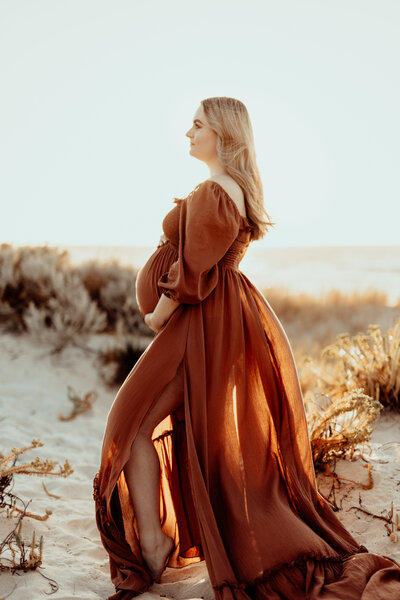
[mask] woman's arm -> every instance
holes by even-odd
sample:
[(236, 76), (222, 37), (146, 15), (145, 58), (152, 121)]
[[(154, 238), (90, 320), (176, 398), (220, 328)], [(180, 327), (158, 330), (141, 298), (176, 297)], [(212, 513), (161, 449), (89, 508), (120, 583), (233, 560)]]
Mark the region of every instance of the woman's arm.
[(180, 304), (180, 303), (168, 297), (165, 294), (161, 294), (158, 302), (153, 312), (145, 315), (145, 321), (148, 326), (152, 329), (157, 332), (165, 323)]

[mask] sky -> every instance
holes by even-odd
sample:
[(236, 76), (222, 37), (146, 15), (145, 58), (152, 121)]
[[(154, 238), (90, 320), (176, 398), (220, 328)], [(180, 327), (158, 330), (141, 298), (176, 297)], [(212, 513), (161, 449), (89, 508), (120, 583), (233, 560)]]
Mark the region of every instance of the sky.
[(199, 2), (181, 0), (0, 0), (0, 240), (13, 244), (157, 246), (164, 215), (174, 207), (173, 197), (185, 197), (196, 185), (210, 176), (207, 165), (190, 155), (187, 133), (201, 99), (213, 96), (231, 96), (243, 101), (249, 112), (254, 132), (257, 162), (263, 183), (265, 209), (276, 224), (257, 245), (266, 246), (399, 245), (400, 201), (400, 77), (400, 2), (396, 0), (259, 0), (203, 0)]

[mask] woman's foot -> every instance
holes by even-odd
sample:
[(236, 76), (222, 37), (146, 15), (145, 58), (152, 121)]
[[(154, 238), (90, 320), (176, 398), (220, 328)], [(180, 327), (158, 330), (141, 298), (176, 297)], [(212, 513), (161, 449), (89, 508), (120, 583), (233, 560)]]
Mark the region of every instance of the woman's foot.
[(167, 561), (174, 545), (174, 540), (163, 533), (163, 536), (158, 543), (155, 544), (151, 547), (147, 547), (144, 543), (141, 547), (142, 555), (148, 567), (155, 582), (159, 583)]

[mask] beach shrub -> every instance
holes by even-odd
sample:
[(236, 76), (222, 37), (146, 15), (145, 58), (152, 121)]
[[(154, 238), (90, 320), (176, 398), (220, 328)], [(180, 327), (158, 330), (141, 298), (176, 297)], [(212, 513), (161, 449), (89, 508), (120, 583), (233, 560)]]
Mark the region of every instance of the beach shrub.
[(135, 291), (136, 271), (131, 267), (123, 267), (114, 262), (104, 264), (91, 261), (75, 267), (70, 266), (68, 253), (55, 248), (41, 247), (14, 247), (9, 244), (2, 244), (0, 248), (0, 323), (5, 330), (14, 333), (27, 332), (39, 340), (60, 350), (69, 342), (74, 342), (94, 333), (115, 333), (119, 335), (130, 334), (149, 337), (152, 333), (141, 316), (136, 301)]
[(400, 317), (395, 323), (394, 327), (383, 333), (380, 326), (376, 324), (369, 325), (366, 333), (361, 332), (352, 337), (347, 333), (342, 333), (336, 337), (336, 341), (323, 349), (320, 359), (316, 360), (309, 357), (304, 361), (303, 368), (302, 384), (305, 388), (316, 389), (334, 398), (340, 397), (347, 392), (360, 388), (369, 396), (380, 402), (386, 409), (400, 411)]
[(75, 273), (65, 272), (62, 277), (62, 281), (57, 289), (55, 296), (48, 297), (45, 305), (37, 308), (32, 300), (23, 314), (23, 321), (28, 332), (39, 340), (58, 349), (62, 349), (68, 342), (92, 333), (104, 331), (107, 321), (106, 316), (92, 300), (79, 277)]
[(123, 334), (149, 335), (149, 329), (140, 314), (136, 299), (135, 289), (137, 272), (133, 267), (120, 265), (116, 260), (103, 263), (95, 261), (88, 261), (76, 267), (76, 271), (79, 275), (90, 295), (91, 299), (96, 301), (98, 306), (107, 316), (107, 323), (106, 332), (117, 332)]
[(61, 345), (79, 333), (100, 332), (105, 326), (105, 316), (91, 299), (80, 278), (69, 265), (68, 253), (44, 247), (23, 247), (15, 248), (7, 244), (2, 244), (0, 254), (0, 278), (1, 320), (7, 331), (22, 332), (27, 331), (40, 340), (53, 344)]
[(326, 464), (338, 458), (352, 457), (356, 447), (369, 439), (372, 432), (371, 424), (378, 418), (383, 407), (380, 402), (363, 393), (362, 388), (346, 392), (342, 397), (333, 398), (325, 394), (316, 394), (309, 389), (304, 395), (310, 441), (315, 470), (325, 469)]

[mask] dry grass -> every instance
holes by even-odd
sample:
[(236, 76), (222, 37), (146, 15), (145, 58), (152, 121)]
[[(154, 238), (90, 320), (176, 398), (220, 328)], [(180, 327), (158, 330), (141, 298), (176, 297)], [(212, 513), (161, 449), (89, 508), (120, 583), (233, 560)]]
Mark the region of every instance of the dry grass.
[[(33, 531), (30, 545), (23, 541), (21, 531), (23, 519), (27, 517), (44, 521), (51, 515), (51, 510), (46, 510), (46, 515), (41, 516), (26, 511), (27, 506), (15, 495), (10, 490), (15, 475), (51, 475), (67, 477), (74, 472), (67, 459), (57, 473), (54, 469), (56, 464), (51, 460), (43, 460), (38, 457), (29, 463), (16, 465), (18, 456), (32, 449), (44, 445), (39, 439), (33, 439), (31, 445), (21, 448), (14, 447), (8, 455), (0, 454), (0, 509), (6, 512), (6, 518), (11, 519), (15, 513), (19, 516), (13, 528), (0, 543), (0, 571), (9, 571), (13, 573), (19, 570), (27, 571), (38, 568), (42, 562), (43, 536), (37, 544), (35, 531)], [(17, 500), (24, 505), (23, 509), (17, 506)], [(27, 545), (30, 546), (30, 552), (27, 551)]]
[(34, 461), (21, 465), (10, 464), (18, 456), (31, 449), (43, 446), (43, 444), (38, 438), (34, 438), (31, 445), (21, 448), (14, 447), (9, 454), (5, 456), (0, 453), (0, 481), (4, 478), (18, 473), (20, 474), (35, 475), (56, 475), (66, 477), (73, 473), (68, 460), (65, 461), (64, 466), (60, 466), (59, 472), (55, 472), (53, 471), (55, 464), (53, 461), (49, 460), (42, 461), (38, 456)]
[[(0, 544), (0, 571), (9, 571), (13, 573), (19, 570), (25, 571), (34, 570), (42, 564), (43, 536), (41, 536), (38, 545), (36, 542), (36, 534), (33, 530), (29, 554), (27, 553), (26, 544), (23, 540), (21, 531), (23, 522), (23, 515), (12, 530)], [(7, 550), (11, 557), (9, 566), (3, 561), (7, 558), (4, 555)]]
[(291, 342), (296, 361), (301, 363), (304, 355), (318, 357), (323, 347), (330, 343), (339, 333), (346, 332), (352, 335), (367, 328), (370, 323), (378, 323), (384, 328), (392, 327), (395, 321), (400, 315), (400, 298), (397, 306), (389, 306), (387, 294), (375, 289), (361, 293), (356, 292), (347, 294), (335, 289), (319, 296), (313, 296), (302, 293), (289, 293), (283, 288), (275, 288), (262, 291), (285, 328)]
[(383, 334), (379, 325), (369, 325), (366, 333), (358, 333), (352, 337), (345, 333), (338, 335), (335, 343), (329, 345), (323, 349), (320, 359), (315, 359), (308, 357), (304, 358), (302, 382), (303, 387), (319, 391), (328, 394), (335, 399), (348, 392), (362, 387), (363, 392), (381, 403), (387, 409), (400, 411), (400, 317), (393, 327)]
[(79, 396), (70, 385), (67, 386), (68, 392), (68, 399), (72, 402), (73, 406), (71, 413), (67, 417), (59, 413), (59, 420), (64, 421), (68, 421), (74, 419), (79, 414), (89, 411), (92, 407), (94, 402), (98, 397), (97, 392), (93, 391), (88, 392), (82, 397)]
[[(4, 455), (0, 453), (0, 508), (4, 508), (5, 506), (9, 506), (9, 511), (8, 516), (11, 516), (14, 511), (18, 512), (22, 512), (15, 504), (9, 505), (5, 502), (6, 490), (11, 484), (13, 477), (18, 474), (33, 475), (52, 475), (56, 476), (67, 477), (74, 472), (68, 460), (65, 461), (64, 465), (60, 465), (58, 472), (54, 471), (55, 465), (54, 461), (47, 459), (43, 460), (38, 457), (29, 463), (21, 464), (16, 464), (18, 456), (34, 448), (43, 446), (43, 443), (37, 438), (32, 440), (32, 444), (28, 446), (21, 448), (14, 447), (8, 455)], [(28, 515), (37, 518), (44, 519), (35, 515)]]
[(351, 460), (356, 447), (368, 440), (372, 432), (371, 424), (379, 417), (382, 406), (378, 401), (363, 393), (363, 389), (357, 389), (345, 393), (342, 397), (333, 398), (327, 395), (315, 394), (309, 389), (304, 395), (310, 439), (315, 470), (325, 469), (325, 465), (338, 458), (343, 458), (348, 455)]
[(382, 408), (400, 411), (400, 317), (394, 327), (383, 334), (379, 325), (369, 325), (366, 333), (359, 333), (352, 337), (345, 333), (338, 335), (335, 343), (329, 345), (322, 350), (320, 358), (305, 357), (300, 376), (306, 410), (315, 469), (320, 469), (333, 460), (349, 455), (351, 459), (357, 446), (367, 441), (372, 433), (371, 424), (379, 415)]

